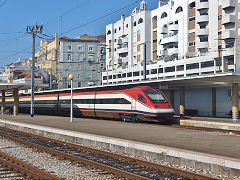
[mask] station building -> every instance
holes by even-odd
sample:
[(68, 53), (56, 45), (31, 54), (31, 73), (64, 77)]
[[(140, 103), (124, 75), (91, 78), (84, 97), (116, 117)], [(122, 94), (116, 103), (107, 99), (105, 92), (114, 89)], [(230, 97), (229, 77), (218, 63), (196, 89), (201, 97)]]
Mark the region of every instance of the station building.
[(238, 119), (238, 108), (239, 104), (238, 91), (238, 87), (240, 71), (240, 59), (238, 50), (239, 46), (240, 25), (239, 20), (240, 6), (239, 1), (235, 0), (170, 0), (166, 2), (163, 0), (159, 0), (157, 9), (151, 10), (147, 10), (147, 5), (145, 1), (141, 2), (140, 7), (133, 10), (130, 16), (126, 17), (122, 15), (120, 20), (106, 26), (106, 64), (107, 70), (103, 73), (102, 80), (102, 85), (143, 82), (147, 85), (154, 85), (160, 88), (165, 87), (165, 91), (175, 106), (175, 112), (181, 114), (191, 110), (201, 116), (210, 116), (225, 117), (232, 115), (234, 119)]

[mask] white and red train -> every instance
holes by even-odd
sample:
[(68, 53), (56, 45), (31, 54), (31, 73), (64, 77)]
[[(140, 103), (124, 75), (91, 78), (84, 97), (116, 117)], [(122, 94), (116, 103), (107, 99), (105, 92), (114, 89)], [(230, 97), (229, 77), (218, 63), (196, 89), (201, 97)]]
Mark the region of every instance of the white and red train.
[[(163, 118), (169, 118), (173, 116), (174, 110), (171, 104), (167, 98), (164, 93), (159, 90), (146, 86), (140, 86), (134, 88), (121, 90), (99, 91), (95, 91), (83, 92), (79, 90), (75, 89), (73, 95), (73, 102), (74, 116), (78, 117), (85, 116), (91, 117), (112, 118), (120, 118), (124, 121), (135, 121), (151, 119), (155, 119), (160, 120)], [(70, 93), (65, 90), (61, 91), (57, 90), (58, 91), (47, 91), (39, 92), (35, 93), (34, 98), (34, 105), (35, 113), (40, 114), (65, 115), (69, 115), (70, 105)], [(31, 98), (30, 95), (24, 94), (26, 95), (20, 95), (19, 100), (19, 112), (29, 113), (30, 109)], [(6, 97), (6, 108), (11, 108), (13, 103), (13, 97)]]

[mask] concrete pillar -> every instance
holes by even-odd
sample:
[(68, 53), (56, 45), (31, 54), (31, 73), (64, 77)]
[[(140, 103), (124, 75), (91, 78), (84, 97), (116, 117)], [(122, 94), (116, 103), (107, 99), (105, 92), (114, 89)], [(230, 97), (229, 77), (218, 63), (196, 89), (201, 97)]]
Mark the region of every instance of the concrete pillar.
[(14, 99), (13, 114), (15, 117), (18, 113), (19, 101), (18, 89), (14, 89), (13, 93)]
[(5, 90), (2, 90), (2, 94), (1, 107), (1, 112), (3, 116), (5, 112), (5, 103), (6, 105), (5, 100)]
[(174, 90), (170, 90), (170, 101), (174, 109), (174, 97), (175, 99), (174, 94)]
[(232, 86), (232, 117), (233, 121), (238, 121), (239, 115), (239, 104), (238, 85), (237, 83), (233, 83)]
[(180, 117), (184, 117), (185, 111), (185, 89), (186, 88), (182, 87), (180, 89)]
[(212, 116), (215, 117), (216, 117), (216, 88), (212, 88)]

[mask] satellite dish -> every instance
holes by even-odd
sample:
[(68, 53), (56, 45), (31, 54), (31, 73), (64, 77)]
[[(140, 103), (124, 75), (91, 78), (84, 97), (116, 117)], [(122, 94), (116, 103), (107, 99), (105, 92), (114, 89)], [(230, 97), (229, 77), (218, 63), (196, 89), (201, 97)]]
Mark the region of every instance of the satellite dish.
[(122, 45), (123, 44), (121, 38), (120, 40), (119, 38), (117, 46), (118, 45)]

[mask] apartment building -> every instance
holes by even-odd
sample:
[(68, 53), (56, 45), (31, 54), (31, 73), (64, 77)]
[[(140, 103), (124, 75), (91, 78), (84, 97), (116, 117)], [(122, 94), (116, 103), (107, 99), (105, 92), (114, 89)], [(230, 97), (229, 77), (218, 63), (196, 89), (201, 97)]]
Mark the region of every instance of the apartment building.
[[(135, 8), (129, 18), (122, 15), (120, 20), (106, 26), (106, 39), (107, 49), (106, 60), (108, 71), (104, 73), (103, 80), (103, 84), (130, 82), (143, 79), (143, 62), (146, 58), (147, 68), (147, 79), (164, 78), (175, 76), (185, 76), (198, 74), (234, 71), (239, 67), (239, 63), (234, 63), (239, 57), (235, 50), (239, 42), (238, 37), (238, 12), (239, 5), (236, 0), (218, 0), (214, 1), (202, 0), (172, 0), (167, 3), (162, 0), (160, 0), (157, 8), (151, 11), (146, 10), (146, 3), (142, 1), (139, 9)], [(144, 54), (143, 44), (146, 44), (146, 57)], [(165, 68), (155, 68), (160, 66)]]
[[(120, 20), (106, 26), (106, 40), (107, 50), (106, 59), (107, 71), (103, 73), (102, 82), (104, 85), (109, 84), (114, 84), (129, 83), (141, 81), (172, 81), (189, 78), (194, 79), (204, 78), (209, 75), (213, 76), (221, 74), (236, 73), (240, 72), (239, 65), (239, 54), (237, 50), (239, 46), (240, 25), (239, 21), (240, 3), (238, 0), (170, 0), (167, 2), (164, 0), (159, 0), (157, 8), (151, 11), (147, 10), (147, 6), (145, 1), (140, 2), (140, 8), (135, 8), (130, 16), (126, 17), (122, 15)], [(205, 102), (198, 108), (205, 115), (212, 114), (208, 110), (212, 102)], [(218, 91), (225, 97), (231, 95), (231, 83)], [(221, 102), (226, 104), (225, 109), (218, 113), (220, 116), (224, 116), (231, 107), (230, 101), (226, 98)], [(198, 97), (204, 90), (195, 90)], [(212, 91), (210, 87), (206, 92), (211, 94)], [(198, 106), (197, 103), (188, 105), (191, 106)], [(194, 90), (190, 91), (194, 94)], [(234, 83), (234, 80), (229, 81)]]
[(55, 38), (44, 40), (40, 41), (40, 48), (38, 52), (36, 52), (36, 61), (37, 67), (41, 69), (43, 71), (44, 79), (44, 83), (48, 83), (50, 89), (55, 89), (58, 87), (57, 84), (57, 64), (59, 45), (59, 39), (58, 34), (55, 34)]
[[(140, 6), (140, 9), (136, 8), (134, 9), (129, 17), (122, 15), (120, 20), (115, 23), (107, 25), (106, 30), (106, 43), (107, 41), (106, 59), (107, 69), (109, 70), (126, 69), (130, 69), (133, 67), (140, 67), (142, 60), (144, 56), (143, 45), (151, 41), (151, 32), (149, 28), (147, 28), (151, 26), (151, 22), (149, 20), (151, 17), (151, 11), (146, 10), (146, 3), (143, 1)], [(147, 59), (150, 59), (150, 50), (148, 47), (147, 52)]]
[(57, 66), (57, 81), (59, 89), (65, 88), (69, 88), (71, 83), (68, 77), (69, 77), (70, 73), (74, 75), (73, 87), (83, 87), (95, 85), (100, 85), (101, 83), (102, 71), (106, 70), (105, 69), (105, 35), (95, 36), (82, 35), (84, 36), (79, 36), (73, 39), (65, 37), (59, 39), (59, 46)]

